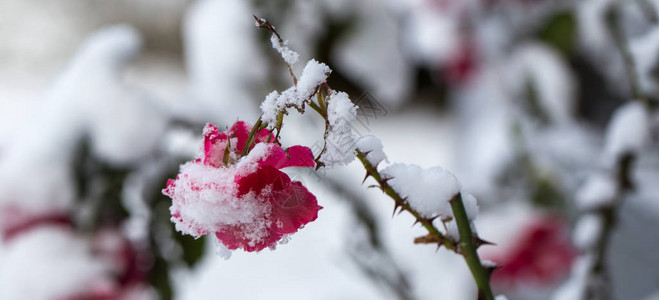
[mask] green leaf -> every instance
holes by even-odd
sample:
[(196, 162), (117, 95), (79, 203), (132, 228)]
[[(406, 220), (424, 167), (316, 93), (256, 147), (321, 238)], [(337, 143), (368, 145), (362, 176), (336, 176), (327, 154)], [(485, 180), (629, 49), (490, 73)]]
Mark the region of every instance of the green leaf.
[(577, 26), (575, 17), (572, 12), (566, 11), (557, 13), (548, 19), (544, 26), (537, 32), (537, 37), (549, 45), (553, 47), (563, 55), (568, 56), (573, 52), (576, 38), (576, 32)]

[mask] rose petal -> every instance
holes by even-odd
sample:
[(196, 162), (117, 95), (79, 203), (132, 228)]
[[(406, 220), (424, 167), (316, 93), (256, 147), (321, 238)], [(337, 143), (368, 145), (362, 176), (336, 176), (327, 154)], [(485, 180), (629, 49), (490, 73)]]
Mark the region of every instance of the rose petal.
[(204, 138), (204, 152), (203, 163), (207, 165), (211, 165), (217, 167), (223, 166), (223, 156), (227, 143), (228, 137), (226, 132), (219, 132), (218, 128), (212, 124), (208, 123), (204, 128), (203, 132)]
[(233, 125), (229, 131), (231, 137), (237, 137), (237, 143), (236, 148), (238, 153), (242, 153), (251, 131), (254, 126), (250, 125), (243, 121), (236, 121)]
[(280, 169), (288, 167), (314, 167), (315, 165), (314, 158), (311, 149), (307, 147), (298, 145), (290, 147), (285, 151), (277, 145), (277, 147), (272, 147), (263, 161), (261, 165), (268, 165)]
[(289, 186), (291, 181), (288, 175), (271, 166), (264, 165), (258, 168), (256, 172), (243, 176), (236, 176), (235, 182), (238, 186), (238, 194), (241, 196), (253, 191), (258, 195), (267, 185), (272, 185), (272, 191), (280, 191)]
[(294, 233), (304, 225), (315, 220), (318, 215), (318, 211), (323, 208), (318, 205), (316, 197), (311, 193), (299, 182), (292, 182), (287, 188), (279, 192), (273, 193), (272, 202), (273, 206), (271, 214), (273, 221), (271, 229), (275, 232), (282, 234), (287, 234)]

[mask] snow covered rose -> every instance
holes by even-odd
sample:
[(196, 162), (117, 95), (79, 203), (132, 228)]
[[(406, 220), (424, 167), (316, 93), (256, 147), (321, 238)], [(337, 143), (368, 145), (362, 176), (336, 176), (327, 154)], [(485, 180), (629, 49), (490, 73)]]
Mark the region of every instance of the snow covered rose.
[[(309, 148), (302, 146), (293, 146), (283, 150), (273, 135), (266, 129), (255, 132), (251, 142), (249, 137), (253, 126), (239, 120), (227, 131), (221, 132), (211, 124), (207, 124), (204, 130), (203, 148), (200, 157), (181, 166), (180, 172), (175, 180), (169, 180), (163, 193), (172, 198), (171, 219), (179, 231), (197, 237), (208, 234), (214, 234), (225, 247), (231, 250), (259, 251), (267, 247), (274, 248), (279, 241), (287, 235), (294, 233), (308, 223), (316, 219), (320, 208), (315, 197), (299, 182), (291, 180), (288, 175), (279, 169), (289, 167), (315, 167), (313, 155)], [(245, 147), (249, 147), (249, 151), (243, 151)]]

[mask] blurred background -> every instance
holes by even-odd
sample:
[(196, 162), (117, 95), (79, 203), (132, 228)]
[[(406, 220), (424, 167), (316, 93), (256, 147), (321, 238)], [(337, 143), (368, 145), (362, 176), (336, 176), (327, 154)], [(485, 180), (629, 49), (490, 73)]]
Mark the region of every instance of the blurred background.
[[(314, 58), (331, 66), (330, 87), (347, 92), (360, 109), (353, 128), (355, 134), (380, 136), (389, 162), (415, 163), (427, 168), (439, 165), (455, 173), (465, 189), (479, 198), (480, 215), (475, 224), (481, 237), (497, 245), (481, 247), (480, 256), (502, 265), (491, 277), (495, 293), (518, 299), (569, 299), (555, 292), (569, 280), (577, 262), (587, 253), (573, 231), (583, 212), (577, 200), (581, 186), (594, 174), (606, 174), (613, 168), (606, 145), (606, 129), (616, 110), (641, 96), (651, 108), (658, 97), (659, 1), (433, 0), (269, 0), (157, 0), (129, 1), (49, 0), (1, 0), (0, 7), (0, 299), (459, 299), (476, 299), (476, 288), (462, 257), (431, 245), (414, 245), (413, 239), (425, 233), (406, 212), (392, 217), (393, 201), (361, 181), (364, 171), (358, 162), (334, 170), (288, 170), (289, 176), (304, 183), (324, 207), (317, 218), (275, 251), (252, 253), (236, 252), (229, 261), (216, 256), (212, 238), (195, 239), (175, 232), (168, 210), (171, 200), (160, 193), (167, 179), (175, 177), (179, 165), (197, 155), (202, 128), (208, 121), (225, 128), (237, 120), (256, 121), (265, 94), (292, 86), (286, 67), (270, 44), (270, 34), (255, 27), (252, 14), (266, 18), (301, 56), (293, 70), (299, 75), (307, 60)], [(629, 185), (616, 194), (616, 221), (604, 251), (610, 299), (659, 299), (659, 236), (653, 231), (659, 223), (659, 159), (657, 149), (657, 114), (650, 109), (646, 142), (633, 152)], [(283, 145), (303, 144), (313, 149), (321, 142), (324, 123), (311, 115), (292, 113), (285, 119)]]

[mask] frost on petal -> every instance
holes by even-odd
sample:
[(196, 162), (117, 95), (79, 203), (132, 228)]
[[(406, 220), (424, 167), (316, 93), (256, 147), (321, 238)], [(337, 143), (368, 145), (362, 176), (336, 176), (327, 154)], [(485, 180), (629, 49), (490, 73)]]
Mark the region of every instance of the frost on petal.
[(172, 198), (172, 204), (170, 210), (172, 216), (171, 220), (175, 225), (177, 230), (196, 237), (214, 232), (223, 226), (244, 223), (252, 223), (262, 215), (266, 213), (266, 209), (258, 201), (255, 196), (237, 198), (234, 183), (235, 170), (231, 168), (216, 168), (196, 162), (189, 162), (181, 166), (180, 173), (175, 181), (171, 181), (163, 193)]
[(392, 188), (408, 201), (411, 207), (417, 211), (423, 218), (430, 218), (438, 216), (445, 220), (453, 216), (449, 202), (456, 194), (460, 193), (461, 185), (454, 175), (440, 167), (435, 167), (427, 169), (423, 169), (416, 165), (394, 164), (382, 170), (382, 173), (385, 178), (391, 178), (388, 182)]
[(223, 163), (223, 155), (226, 148), (228, 137), (225, 132), (219, 132), (218, 128), (211, 124), (207, 123), (203, 130), (203, 163), (209, 165), (217, 167), (221, 166)]
[(649, 116), (646, 107), (638, 101), (634, 101), (626, 104), (615, 111), (607, 129), (606, 137), (605, 150), (608, 159), (615, 161), (619, 159), (624, 155), (629, 154), (634, 154), (640, 151), (647, 142), (650, 136), (649, 127)]
[(271, 166), (262, 166), (255, 172), (249, 175), (237, 178), (236, 182), (239, 188), (239, 195), (253, 193), (259, 195), (266, 201), (270, 211), (260, 223), (265, 224), (261, 234), (257, 239), (253, 239), (253, 234), (248, 231), (252, 228), (233, 226), (228, 230), (219, 231), (215, 235), (230, 249), (236, 249), (242, 246), (247, 251), (259, 251), (267, 247), (273, 247), (284, 235), (293, 233), (306, 224), (316, 219), (318, 212), (321, 208), (317, 203), (316, 197), (298, 182), (292, 182), (288, 175)]
[(372, 166), (376, 166), (382, 161), (387, 159), (386, 154), (382, 151), (383, 147), (381, 141), (377, 137), (370, 135), (366, 135), (357, 140), (356, 148), (362, 153), (364, 153), (366, 158)]
[(237, 138), (236, 145), (236, 152), (242, 153), (243, 150), (248, 139), (249, 134), (253, 126), (249, 125), (242, 121), (238, 121), (234, 123), (229, 132), (230, 137), (234, 137)]
[[(247, 251), (259, 251), (265, 248), (274, 248), (281, 239), (295, 232), (309, 222), (316, 220), (319, 208), (316, 199), (309, 191), (298, 182), (292, 182), (288, 175), (278, 169), (288, 167), (313, 167), (315, 163), (310, 149), (302, 146), (293, 146), (285, 150), (277, 143), (273, 142), (274, 138), (269, 130), (263, 129), (255, 134), (251, 151), (245, 156), (240, 157), (241, 150), (245, 147), (253, 125), (239, 121), (234, 124), (229, 131), (219, 132), (216, 126), (208, 124), (204, 131), (203, 157), (181, 165), (177, 179), (169, 180), (162, 193), (172, 198), (171, 219), (178, 231), (197, 237), (208, 234), (214, 234), (222, 245), (228, 250), (243, 249)], [(229, 141), (231, 159), (226, 165), (222, 159)]]
[(278, 191), (283, 189), (290, 185), (291, 181), (288, 175), (271, 166), (260, 166), (256, 172), (243, 176), (238, 176), (234, 179), (238, 187), (238, 194), (242, 196), (251, 192), (254, 192), (258, 194), (267, 187), (273, 191)]

